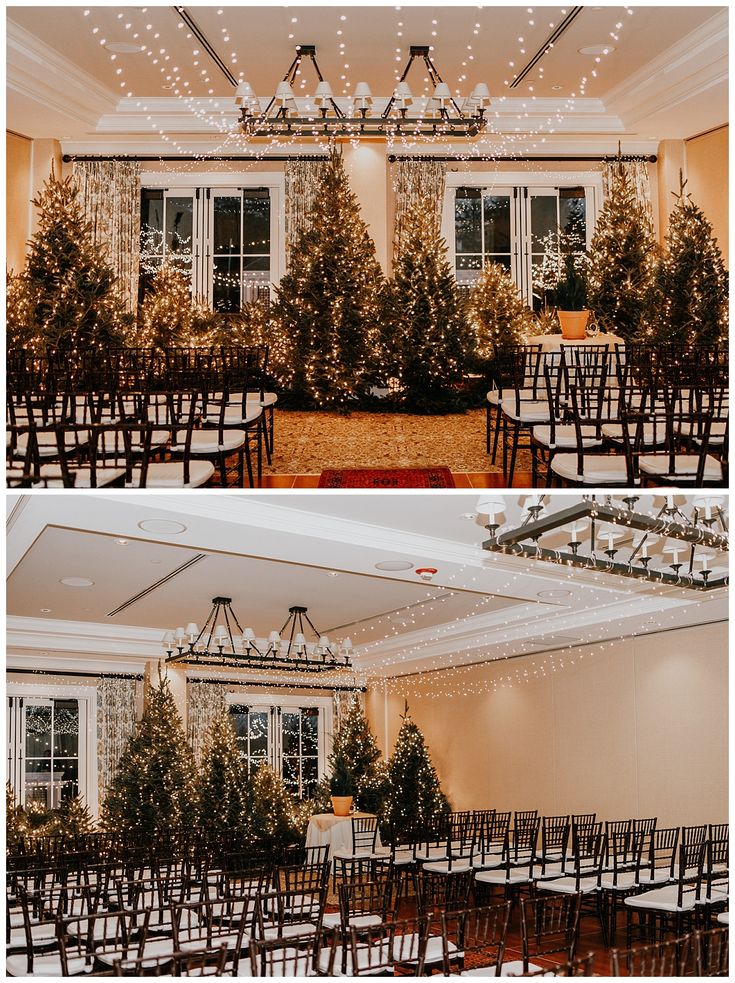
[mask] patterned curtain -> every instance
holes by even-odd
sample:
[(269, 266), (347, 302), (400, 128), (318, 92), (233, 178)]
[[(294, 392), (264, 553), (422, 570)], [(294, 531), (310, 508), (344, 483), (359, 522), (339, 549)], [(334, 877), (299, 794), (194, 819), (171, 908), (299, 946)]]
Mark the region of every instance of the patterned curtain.
[(106, 791), (129, 739), (135, 733), (138, 690), (142, 685), (142, 680), (100, 677), (97, 687), (97, 751), (99, 802), (104, 802)]
[(360, 692), (339, 691), (335, 690), (333, 693), (333, 725), (334, 733), (337, 733), (346, 714), (355, 699), (357, 699), (363, 711), (365, 710), (365, 694)]
[(395, 199), (394, 258), (400, 253), (407, 216), (414, 206), (421, 206), (425, 214), (433, 216), (438, 232), (441, 226), (441, 218), (444, 195), (445, 173), (445, 164), (439, 161), (425, 160), (397, 161), (394, 185)]
[(653, 214), (649, 172), (647, 163), (642, 160), (631, 161), (609, 160), (604, 165), (602, 174), (603, 180), (603, 197), (607, 198), (610, 193), (618, 174), (624, 172), (635, 191), (637, 199), (648, 222), (650, 233), (654, 232)]
[(94, 244), (102, 248), (117, 277), (119, 290), (127, 311), (134, 312), (137, 306), (140, 244), (140, 169), (138, 163), (127, 161), (74, 161), (73, 176), (78, 189), (78, 197), (86, 219), (91, 225)]
[(212, 722), (227, 709), (226, 690), (225, 686), (216, 683), (196, 682), (189, 682), (187, 687), (188, 695), (187, 713), (188, 733), (189, 740), (193, 748), (197, 763), (201, 762), (206, 735)]
[(311, 226), (313, 209), (316, 202), (317, 190), (326, 165), (325, 160), (289, 159), (285, 166), (285, 228), (287, 269), (290, 264), (290, 253), (302, 232)]

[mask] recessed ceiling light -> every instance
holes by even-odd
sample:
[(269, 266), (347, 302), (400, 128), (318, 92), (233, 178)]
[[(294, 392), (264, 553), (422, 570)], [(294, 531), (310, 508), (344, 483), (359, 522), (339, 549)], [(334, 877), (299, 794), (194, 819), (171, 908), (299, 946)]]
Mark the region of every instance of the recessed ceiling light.
[(78, 577), (67, 577), (61, 579), (59, 582), (64, 585), (76, 588), (84, 588), (94, 586), (94, 581), (86, 578)]
[(568, 590), (560, 589), (552, 589), (538, 592), (537, 597), (558, 598), (570, 596), (572, 592)]
[(50, 613), (51, 611), (51, 609), (47, 608), (41, 608), (40, 611), (42, 613)]
[(603, 43), (601, 44), (594, 44), (585, 46), (578, 49), (578, 52), (584, 55), (594, 56), (598, 56), (612, 52), (616, 50), (615, 46), (614, 46)]
[(138, 528), (148, 532), (173, 535), (181, 533), (187, 530), (187, 525), (173, 520), (163, 519), (151, 519), (138, 522)]
[(134, 54), (143, 52), (146, 48), (142, 45), (131, 42), (121, 41), (109, 41), (104, 44), (104, 47), (108, 50), (117, 54)]
[(402, 571), (412, 569), (414, 565), (408, 561), (394, 560), (388, 560), (384, 561), (381, 561), (375, 564), (375, 568), (384, 571)]
[(331, 577), (335, 578), (339, 576), (339, 572), (335, 571), (327, 571), (327, 575)]
[(562, 86), (558, 84), (552, 85), (552, 90), (557, 91), (558, 91), (562, 90)]
[(115, 540), (116, 543), (123, 546), (128, 544), (129, 541), (127, 539), (119, 538)]
[(467, 512), (469, 513), (464, 513), (459, 516), (460, 519), (469, 521), (477, 519), (477, 513), (473, 512)]

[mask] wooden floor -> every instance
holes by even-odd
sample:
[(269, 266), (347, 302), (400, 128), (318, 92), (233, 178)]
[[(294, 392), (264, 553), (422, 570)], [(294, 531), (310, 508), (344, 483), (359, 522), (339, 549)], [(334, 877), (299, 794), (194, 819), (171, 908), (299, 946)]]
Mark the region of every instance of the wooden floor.
[[(452, 475), (457, 489), (507, 488), (507, 480), (502, 473), (477, 473), (453, 472)], [(260, 487), (267, 489), (313, 489), (318, 487), (320, 474), (308, 474), (306, 475), (264, 475)], [(513, 487), (520, 488), (531, 488), (531, 472), (515, 472)]]

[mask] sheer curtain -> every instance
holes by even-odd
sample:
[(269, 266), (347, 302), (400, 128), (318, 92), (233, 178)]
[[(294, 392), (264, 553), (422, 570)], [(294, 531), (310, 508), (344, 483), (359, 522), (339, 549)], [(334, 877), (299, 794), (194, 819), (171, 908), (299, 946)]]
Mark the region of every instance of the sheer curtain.
[(134, 312), (137, 306), (140, 246), (140, 168), (136, 161), (74, 161), (73, 177), (78, 189), (78, 198), (86, 219), (90, 224), (94, 243), (101, 248), (117, 276), (119, 292), (128, 311)]
[(441, 226), (441, 216), (444, 196), (445, 176), (445, 166), (443, 162), (427, 160), (397, 161), (394, 184), (395, 196), (394, 257), (400, 253), (408, 215), (414, 206), (421, 206), (425, 214), (433, 218), (437, 232)]
[(188, 693), (187, 714), (187, 727), (189, 740), (193, 748), (197, 763), (201, 763), (207, 732), (215, 719), (227, 710), (226, 687), (218, 683), (189, 682), (187, 689)]
[(121, 756), (130, 737), (135, 733), (139, 690), (142, 686), (142, 680), (107, 677), (101, 677), (97, 686), (97, 753), (99, 802), (104, 801), (106, 790), (114, 774)]
[(606, 199), (611, 192), (617, 175), (624, 173), (635, 190), (637, 199), (641, 206), (644, 215), (649, 224), (649, 232), (654, 233), (653, 213), (649, 172), (647, 162), (643, 160), (628, 161), (610, 160), (605, 163), (602, 174), (603, 180), (603, 195)]
[(317, 191), (327, 162), (323, 160), (291, 159), (285, 163), (285, 222), (286, 260), (287, 270), (290, 265), (290, 254), (301, 233), (311, 227), (313, 210), (317, 197)]

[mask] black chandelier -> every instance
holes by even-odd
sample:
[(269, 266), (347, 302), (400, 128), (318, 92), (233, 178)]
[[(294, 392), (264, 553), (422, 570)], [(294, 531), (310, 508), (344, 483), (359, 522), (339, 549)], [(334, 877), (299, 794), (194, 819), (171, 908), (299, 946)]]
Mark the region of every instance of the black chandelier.
[[(461, 108), (437, 70), (431, 57), (429, 45), (410, 45), (409, 60), (387, 104), (379, 115), (372, 115), (373, 96), (367, 82), (358, 82), (349, 100), (350, 116), (338, 104), (318, 65), (315, 45), (297, 45), (295, 58), (264, 110), (250, 83), (241, 80), (235, 91), (235, 101), (241, 110), (240, 130), (251, 137), (282, 136), (350, 137), (377, 136), (476, 137), (486, 128), (485, 110), (491, 104), (487, 84), (478, 83)], [(292, 87), (304, 59), (312, 61), (318, 80), (314, 101), (315, 111), (300, 116), (294, 91)], [(415, 59), (423, 61), (434, 90), (426, 100), (414, 99), (406, 79)], [(421, 101), (425, 104), (422, 112), (414, 112)]]
[[(336, 644), (315, 628), (308, 616), (306, 606), (293, 606), (289, 608), (289, 616), (280, 631), (271, 631), (265, 640), (258, 640), (252, 628), (242, 628), (232, 609), (232, 598), (219, 596), (212, 599), (212, 608), (201, 630), (193, 623), (166, 632), (162, 643), (166, 653), (166, 663), (200, 666), (222, 666), (251, 669), (275, 669), (316, 673), (337, 670), (352, 670), (351, 656), (352, 642), (349, 637)], [(310, 630), (315, 640), (307, 641), (305, 629)]]
[[(728, 586), (728, 570), (712, 569), (711, 562), (714, 557), (729, 550), (726, 517), (722, 507), (723, 498), (701, 496), (694, 499), (694, 510), (690, 516), (683, 512), (675, 494), (664, 494), (662, 507), (649, 513), (636, 510), (639, 496), (622, 497), (620, 506), (609, 496), (599, 502), (595, 496), (585, 496), (583, 501), (554, 512), (547, 512), (544, 495), (531, 496), (524, 515), (517, 526), (500, 525), (497, 519), (504, 509), (501, 501), (481, 500), (477, 511), (488, 516), (490, 537), (482, 546), (485, 550), (678, 587), (707, 591)], [(553, 549), (541, 545), (540, 539), (555, 532), (564, 532), (568, 538), (564, 547)], [(662, 551), (671, 560), (661, 567), (662, 558), (650, 554), (651, 546), (665, 539)]]

